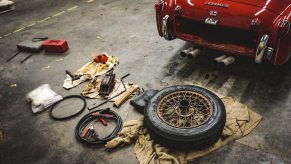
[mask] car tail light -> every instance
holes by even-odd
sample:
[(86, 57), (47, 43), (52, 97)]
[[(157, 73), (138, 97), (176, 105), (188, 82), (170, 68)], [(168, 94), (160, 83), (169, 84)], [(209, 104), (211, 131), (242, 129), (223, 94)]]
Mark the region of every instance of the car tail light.
[(280, 21), (278, 25), (278, 31), (279, 37), (283, 37), (288, 34), (290, 26), (290, 22), (286, 19), (285, 19), (281, 21)]
[(259, 18), (256, 18), (252, 20), (250, 24), (251, 28), (253, 29), (257, 29), (261, 24), (261, 22)]
[(181, 7), (179, 5), (175, 7), (174, 12), (176, 15), (180, 15), (181, 13)]
[(155, 4), (155, 7), (158, 14), (159, 12), (159, 14), (163, 12), (165, 3), (164, 0), (159, 0), (157, 4)]

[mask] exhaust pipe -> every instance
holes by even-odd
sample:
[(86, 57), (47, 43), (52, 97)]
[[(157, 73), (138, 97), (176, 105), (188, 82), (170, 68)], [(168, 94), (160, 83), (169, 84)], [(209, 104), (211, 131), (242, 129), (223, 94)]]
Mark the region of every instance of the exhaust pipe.
[(220, 66), (225, 67), (226, 67), (235, 62), (235, 58), (232, 56), (230, 56), (224, 59), (220, 62), (219, 63)]
[(182, 51), (181, 50), (180, 56), (182, 57), (186, 57), (189, 53), (189, 52), (193, 51), (193, 47), (186, 49)]
[(214, 59), (214, 63), (217, 64), (221, 62), (222, 62), (223, 59), (227, 58), (227, 55), (224, 55), (220, 56)]
[(197, 57), (201, 51), (201, 50), (197, 48), (198, 49), (195, 49), (189, 52), (187, 55), (188, 58), (192, 59)]

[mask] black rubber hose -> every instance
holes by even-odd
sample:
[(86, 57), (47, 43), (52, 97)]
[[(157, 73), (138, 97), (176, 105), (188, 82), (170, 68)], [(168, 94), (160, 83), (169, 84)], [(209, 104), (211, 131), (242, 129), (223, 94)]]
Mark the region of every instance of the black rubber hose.
[[(105, 109), (95, 110), (87, 114), (82, 118), (81, 119), (76, 126), (75, 133), (75, 135), (76, 139), (82, 143), (93, 146), (98, 146), (96, 145), (104, 144), (109, 141), (116, 137), (121, 130), (123, 125), (123, 122), (121, 117), (115, 112), (111, 110), (109, 109), (111, 108), (107, 108)], [(81, 136), (82, 133), (87, 126), (93, 121), (100, 118), (97, 117), (92, 114), (98, 112), (101, 114), (108, 114), (113, 115), (112, 120), (114, 120), (116, 122), (116, 126), (114, 130), (113, 130), (111, 134), (103, 138), (95, 138), (95, 140), (88, 140), (88, 139)]]
[[(69, 95), (71, 96), (67, 96), (65, 97), (61, 100), (53, 104), (50, 110), (50, 117), (56, 120), (64, 120), (72, 118), (82, 113), (85, 109), (87, 105), (86, 100), (84, 99), (85, 98), (79, 95)], [(78, 98), (82, 100), (84, 105), (83, 106), (80, 110), (75, 113), (74, 113), (71, 115), (63, 117), (59, 117), (54, 115), (53, 112), (53, 111), (57, 105), (64, 101), (65, 100), (69, 99), (71, 98)]]

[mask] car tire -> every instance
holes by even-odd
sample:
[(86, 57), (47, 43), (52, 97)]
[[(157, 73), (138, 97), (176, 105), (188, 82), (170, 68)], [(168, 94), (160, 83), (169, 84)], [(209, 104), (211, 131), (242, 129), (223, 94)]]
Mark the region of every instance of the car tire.
[[(144, 122), (147, 129), (150, 135), (154, 140), (155, 142), (167, 147), (173, 148), (184, 149), (200, 149), (208, 147), (212, 145), (221, 137), (222, 131), (226, 121), (226, 114), (224, 105), (218, 96), (211, 92), (203, 88), (195, 86), (189, 85), (185, 85), (181, 86), (174, 86), (166, 88), (157, 93), (149, 102), (145, 111), (144, 112)], [(206, 107), (209, 107), (208, 112), (209, 113), (202, 116), (200, 111), (202, 108), (199, 109), (190, 105), (191, 108), (181, 110), (182, 106), (167, 109), (162, 107), (164, 101), (167, 105), (167, 98), (176, 94), (177, 95), (185, 93), (189, 93), (189, 97), (185, 96), (184, 99), (190, 98), (191, 100), (190, 104), (195, 101), (196, 103), (200, 105), (199, 95), (204, 98), (201, 101), (201, 102), (206, 104), (205, 109), (203, 108), (206, 112)], [(178, 127), (173, 125), (175, 121), (165, 121), (163, 112), (169, 110), (176, 110), (170, 113), (179, 114), (183, 113), (180, 111), (187, 111), (185, 115), (179, 116), (175, 118), (185, 118), (189, 121), (183, 124), (184, 127)], [(198, 113), (200, 117), (197, 117), (202, 119), (196, 121), (196, 115), (193, 114), (188, 116), (188, 112)], [(178, 119), (175, 123), (180, 126), (181, 124)], [(202, 120), (206, 122), (201, 122), (204, 124), (198, 125), (198, 122)], [(195, 128), (193, 123), (194, 118), (196, 122)], [(191, 116), (193, 119), (187, 119)], [(180, 105), (183, 100), (181, 98)], [(196, 98), (198, 99), (194, 100)]]

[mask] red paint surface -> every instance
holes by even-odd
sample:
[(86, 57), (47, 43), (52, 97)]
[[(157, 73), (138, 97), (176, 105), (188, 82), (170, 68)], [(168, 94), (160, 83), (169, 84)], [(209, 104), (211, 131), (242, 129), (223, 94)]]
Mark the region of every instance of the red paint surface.
[[(268, 45), (274, 49), (274, 53), (270, 61), (273, 64), (278, 65), (286, 63), (291, 55), (291, 30), (287, 35), (282, 38), (279, 37), (277, 33), (279, 22), (286, 18), (291, 23), (291, 0), (182, 0), (165, 0), (165, 6), (163, 12), (157, 12), (156, 18), (159, 35), (162, 36), (161, 28), (160, 24), (162, 19), (166, 14), (170, 15), (170, 21), (173, 28), (174, 29), (173, 34), (176, 38), (192, 42), (198, 45), (238, 55), (254, 57), (256, 52), (256, 48), (260, 39), (264, 34), (268, 34), (270, 38)], [(230, 29), (239, 30), (246, 33), (253, 33), (257, 35), (248, 41), (248, 46), (236, 42), (232, 42), (231, 39), (227, 40), (227, 38), (232, 36), (226, 36), (224, 40), (210, 39), (203, 35), (195, 35), (196, 30), (194, 26), (192, 32), (186, 32), (182, 29), (186, 28), (184, 23), (179, 22), (180, 18), (185, 19), (203, 24), (208, 17), (212, 17), (219, 20), (218, 21), (217, 27)], [(252, 28), (250, 24), (254, 18), (260, 20), (260, 26), (257, 28)], [(223, 7), (207, 5), (206, 2), (211, 2), (225, 4), (229, 7)], [(178, 4), (181, 8), (181, 15), (175, 15), (174, 9)], [(215, 10), (218, 14), (214, 16), (209, 15), (211, 10)], [(156, 5), (156, 10), (160, 8)], [(238, 40), (241, 38), (238, 35)]]
[(43, 43), (44, 50), (47, 52), (59, 53), (63, 53), (67, 51), (69, 49), (67, 41), (63, 40), (45, 40)]

